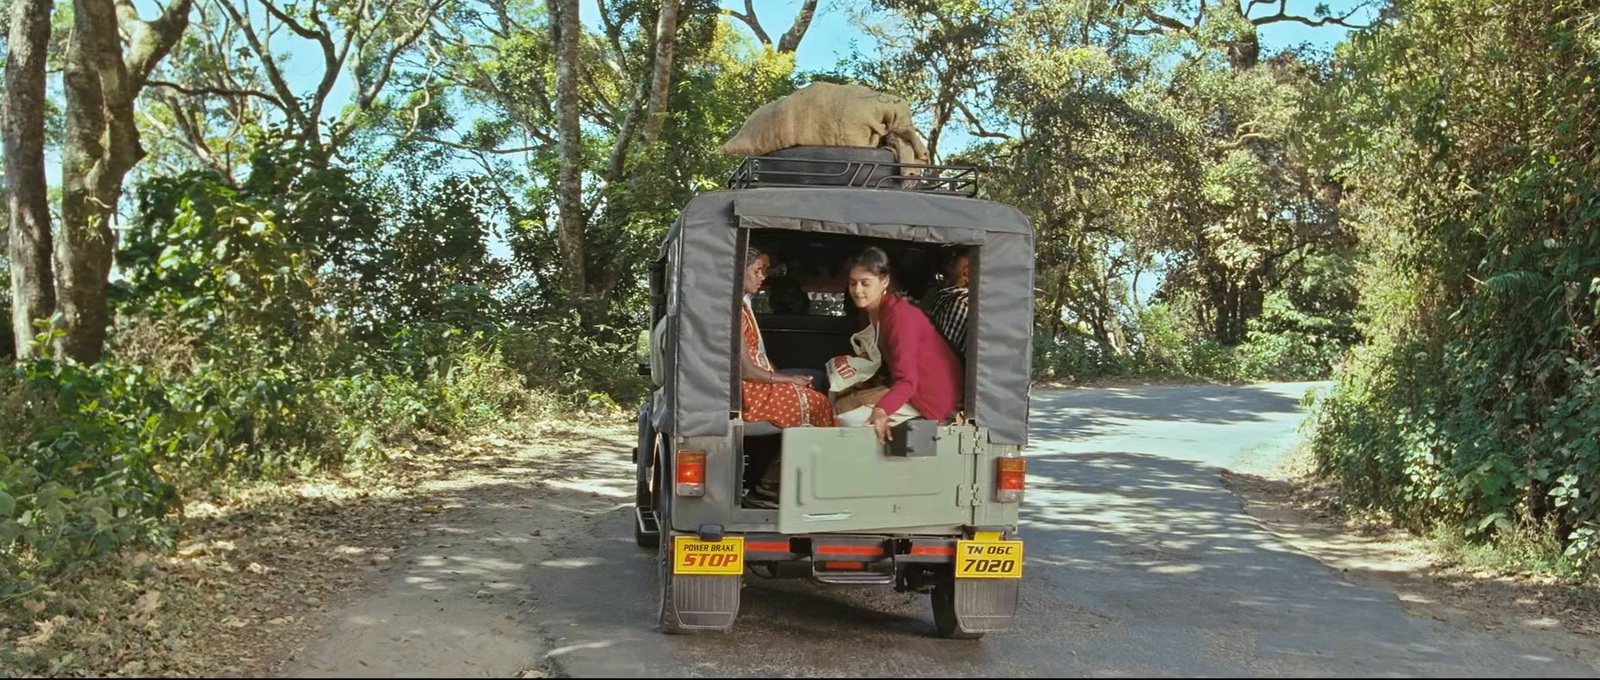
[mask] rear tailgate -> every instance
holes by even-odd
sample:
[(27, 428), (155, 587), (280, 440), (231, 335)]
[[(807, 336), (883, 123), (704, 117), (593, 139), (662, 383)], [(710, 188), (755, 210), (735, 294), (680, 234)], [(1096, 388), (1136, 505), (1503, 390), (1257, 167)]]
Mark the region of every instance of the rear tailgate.
[(970, 525), (973, 520), (972, 490), (976, 463), (974, 456), (962, 454), (957, 428), (941, 428), (933, 456), (910, 458), (886, 455), (872, 428), (823, 428), (802, 427), (783, 430), (778, 530), (784, 534), (882, 530), (922, 527)]

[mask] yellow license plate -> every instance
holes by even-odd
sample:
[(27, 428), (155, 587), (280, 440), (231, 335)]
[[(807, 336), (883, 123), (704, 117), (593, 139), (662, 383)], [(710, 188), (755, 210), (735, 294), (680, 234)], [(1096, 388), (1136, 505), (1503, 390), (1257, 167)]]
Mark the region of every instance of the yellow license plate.
[(956, 578), (970, 578), (1013, 579), (1021, 577), (1023, 558), (1023, 543), (1019, 541), (993, 541), (966, 540), (957, 542), (956, 553)]
[(744, 571), (744, 537), (725, 537), (719, 542), (705, 542), (694, 536), (674, 536), (673, 567), (673, 574), (714, 575), (742, 575)]

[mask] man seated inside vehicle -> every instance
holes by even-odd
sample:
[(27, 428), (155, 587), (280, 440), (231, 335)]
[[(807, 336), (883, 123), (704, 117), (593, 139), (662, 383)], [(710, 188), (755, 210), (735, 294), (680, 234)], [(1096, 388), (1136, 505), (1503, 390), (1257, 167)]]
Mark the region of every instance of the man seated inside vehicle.
[(955, 251), (943, 270), (945, 287), (937, 291), (925, 301), (923, 308), (928, 311), (934, 326), (948, 343), (959, 360), (965, 361), (969, 292), (970, 251), (963, 248)]
[(876, 329), (878, 344), (890, 383), (873, 405), (862, 406), (837, 414), (840, 426), (869, 426), (875, 429), (880, 441), (888, 442), (891, 427), (914, 418), (926, 418), (942, 422), (953, 414), (963, 393), (963, 379), (959, 361), (946, 340), (940, 335), (924, 312), (898, 294), (891, 292), (891, 269), (888, 255), (879, 247), (868, 247), (847, 262), (850, 298), (866, 315), (869, 324)]

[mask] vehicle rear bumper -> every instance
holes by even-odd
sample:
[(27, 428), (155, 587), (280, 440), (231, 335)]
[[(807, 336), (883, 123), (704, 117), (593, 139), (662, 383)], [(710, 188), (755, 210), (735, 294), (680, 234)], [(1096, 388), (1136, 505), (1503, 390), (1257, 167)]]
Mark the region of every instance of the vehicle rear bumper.
[[(819, 534), (789, 535), (765, 532), (741, 533), (744, 538), (746, 563), (791, 562), (858, 562), (867, 563), (887, 561), (902, 565), (917, 564), (946, 565), (955, 563), (957, 542), (969, 536), (905, 536), (849, 534)], [(1015, 531), (995, 528), (1009, 538), (1015, 538)]]

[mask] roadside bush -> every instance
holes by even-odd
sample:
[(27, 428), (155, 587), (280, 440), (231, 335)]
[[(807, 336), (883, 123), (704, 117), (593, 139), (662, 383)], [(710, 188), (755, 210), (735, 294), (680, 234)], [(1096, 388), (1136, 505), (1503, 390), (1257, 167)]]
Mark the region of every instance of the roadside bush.
[(553, 402), (525, 388), (519, 374), (502, 360), (494, 342), (477, 338), (453, 341), (420, 379), (401, 373), (358, 372), (314, 379), (307, 368), (293, 364), (248, 366), (199, 363), (166, 377), (143, 367), (108, 362), (89, 367), (44, 359), (20, 364), (0, 382), (0, 566), (8, 584), (57, 573), (75, 563), (127, 544), (170, 545), (172, 527), (166, 520), (184, 489), (202, 488), (219, 480), (257, 479), (381, 460), (385, 448), (421, 431), (449, 434), (495, 425), (523, 416), (548, 414)]
[(1034, 337), (1034, 374), (1036, 379), (1047, 380), (1060, 380), (1072, 382), (1112, 378), (1129, 377), (1136, 374), (1136, 368), (1129, 359), (1107, 352), (1090, 336), (1078, 334), (1053, 339), (1041, 334)]
[(81, 561), (128, 543), (169, 543), (171, 529), (161, 521), (177, 500), (176, 490), (160, 469), (161, 452), (179, 443), (173, 433), (161, 425), (159, 392), (134, 369), (83, 368), (73, 364), (38, 360), (20, 364), (0, 381), (0, 411), (5, 447), (0, 453), (0, 597), (31, 587), (30, 576), (65, 571)]
[(1240, 379), (1301, 380), (1327, 379), (1334, 365), (1346, 350), (1347, 342), (1340, 332), (1348, 325), (1339, 321), (1315, 317), (1298, 310), (1284, 293), (1275, 291), (1265, 296), (1262, 316), (1249, 320), (1246, 340), (1235, 349), (1236, 361), (1235, 373)]
[(387, 451), (420, 433), (458, 434), (575, 408), (615, 408), (611, 395), (642, 395), (626, 333), (608, 327), (577, 334), (575, 317), (511, 313), (484, 285), (506, 280), (505, 266), (486, 261), (487, 221), (474, 211), (485, 195), (474, 183), (453, 181), (403, 195), (400, 208), (384, 205), (348, 171), (325, 168), (293, 149), (268, 144), (252, 159), (252, 178), (236, 187), (210, 172), (152, 179), (138, 189), (138, 216), (122, 239), (113, 302), (115, 317), (104, 362), (90, 367), (45, 357), (16, 365), (0, 378), (0, 601), (125, 545), (170, 546), (175, 536), (171, 516), (184, 496), (239, 481), (382, 463)]
[(629, 403), (646, 393), (649, 379), (638, 375), (635, 352), (636, 335), (617, 329), (604, 327), (596, 329), (592, 335), (572, 332), (579, 325), (575, 312), (569, 316), (546, 319), (533, 319), (503, 330), (496, 336), (497, 346), (505, 363), (522, 375), (532, 391), (565, 397), (568, 406), (584, 407), (598, 395), (605, 395), (606, 399)]
[(1372, 261), (1362, 277), (1364, 329), (1371, 344), (1356, 354), (1314, 416), (1312, 446), (1320, 471), (1340, 484), (1353, 505), (1389, 514), (1421, 530), (1436, 525), (1478, 541), (1496, 542), (1521, 532), (1551, 532), (1577, 563), (1591, 565), (1600, 550), (1600, 381), (1600, 323), (1600, 165), (1596, 149), (1600, 134), (1596, 81), (1600, 81), (1600, 13), (1584, 4), (1424, 0), (1406, 4), (1397, 20), (1340, 50), (1345, 71), (1329, 91), (1330, 135), (1352, 154), (1346, 170), (1350, 184), (1362, 187), (1357, 222)]

